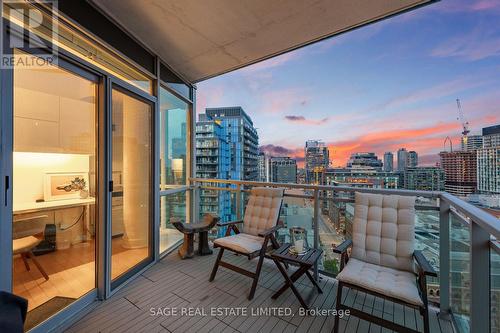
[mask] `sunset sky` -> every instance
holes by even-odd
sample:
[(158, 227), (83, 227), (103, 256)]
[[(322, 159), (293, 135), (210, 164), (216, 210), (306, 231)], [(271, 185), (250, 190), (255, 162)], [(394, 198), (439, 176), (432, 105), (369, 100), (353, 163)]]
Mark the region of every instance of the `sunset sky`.
[(324, 41), (198, 84), (197, 111), (204, 112), (204, 107), (241, 106), (249, 114), (258, 130), (260, 147), (272, 155), (296, 157), (302, 166), (305, 141), (309, 139), (321, 139), (329, 145), (332, 166), (344, 166), (349, 155), (354, 152), (374, 151), (381, 159), (385, 150), (394, 152), (401, 147), (417, 151), (422, 165), (434, 164), (438, 159), (437, 153), (443, 149), (445, 136), (453, 137), (454, 148), (458, 148), (461, 129), (455, 99), (460, 98), (466, 118), (469, 122), (472, 134), (479, 134), (482, 127), (500, 124), (500, 0), (443, 0), (437, 3)]

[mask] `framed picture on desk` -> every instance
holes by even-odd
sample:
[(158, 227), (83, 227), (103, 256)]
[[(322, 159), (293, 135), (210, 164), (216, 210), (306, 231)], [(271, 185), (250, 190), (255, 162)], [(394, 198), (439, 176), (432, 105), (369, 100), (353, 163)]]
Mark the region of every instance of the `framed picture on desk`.
[(88, 172), (76, 172), (74, 173), (46, 173), (44, 180), (44, 201), (52, 201), (59, 200), (80, 198), (80, 192), (83, 190), (88, 190)]

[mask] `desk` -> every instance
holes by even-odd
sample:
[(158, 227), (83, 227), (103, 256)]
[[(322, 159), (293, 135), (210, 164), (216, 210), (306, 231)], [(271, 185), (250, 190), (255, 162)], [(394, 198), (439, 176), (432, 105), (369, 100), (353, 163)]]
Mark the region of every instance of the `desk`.
[(14, 202), (13, 209), (13, 213), (14, 215), (52, 210), (75, 207), (83, 206), (87, 206), (95, 204), (95, 198), (89, 197), (90, 198), (81, 199), (81, 198), (61, 200), (38, 202), (30, 202), (15, 204)]
[[(38, 202), (27, 202), (13, 205), (13, 216), (24, 214), (48, 211), (70, 208), (77, 207), (84, 207), (85, 211), (83, 231), (84, 242), (89, 238), (89, 228), (90, 224), (89, 207), (95, 204), (95, 197), (89, 197), (84, 199), (80, 198), (61, 200)], [(26, 219), (36, 219), (38, 216), (33, 216)], [(18, 221), (23, 221), (23, 219), (19, 219)], [(16, 222), (14, 219), (14, 223)]]

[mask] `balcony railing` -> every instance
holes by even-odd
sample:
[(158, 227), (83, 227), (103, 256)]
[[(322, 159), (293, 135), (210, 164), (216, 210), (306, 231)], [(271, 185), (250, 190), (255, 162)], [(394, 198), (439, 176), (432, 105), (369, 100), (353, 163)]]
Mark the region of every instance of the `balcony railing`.
[[(319, 273), (334, 276), (338, 268), (338, 262), (330, 247), (350, 237), (350, 227), (352, 223), (354, 192), (404, 195), (417, 197), (416, 212), (416, 246), (421, 249), (440, 275), (437, 279), (429, 281), (429, 299), (440, 306), (440, 315), (446, 318), (451, 317), (457, 330), (461, 332), (479, 332), (498, 331), (500, 327), (500, 247), (497, 240), (500, 239), (500, 220), (483, 210), (445, 192), (384, 189), (298, 184), (284, 184), (260, 182), (194, 178), (190, 180), (194, 194), (194, 207), (199, 207), (198, 203), (200, 190), (230, 191), (235, 207), (230, 207), (235, 219), (242, 219), (246, 194), (252, 186), (283, 187), (287, 189), (285, 193), (285, 203), (280, 217), (287, 227), (298, 225), (308, 228), (310, 244), (316, 248), (321, 247), (324, 251), (324, 258), (315, 268), (315, 277)], [(288, 236), (286, 229), (276, 236), (285, 242)]]

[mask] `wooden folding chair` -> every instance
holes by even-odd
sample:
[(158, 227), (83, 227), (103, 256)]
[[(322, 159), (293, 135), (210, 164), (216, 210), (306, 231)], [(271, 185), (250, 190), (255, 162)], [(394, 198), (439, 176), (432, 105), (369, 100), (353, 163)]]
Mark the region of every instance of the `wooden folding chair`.
[[(284, 194), (284, 188), (253, 187), (251, 191), (243, 220), (219, 223), (218, 226), (223, 227), (227, 227), (225, 237), (219, 238), (214, 241), (214, 248), (220, 248), (217, 258), (210, 276), (209, 281), (213, 281), (216, 275), (219, 266), (221, 266), (254, 279), (248, 298), (250, 300), (254, 297), (264, 258), (269, 247), (277, 249), (279, 245), (274, 235), (277, 230), (282, 227), (278, 222)], [(247, 256), (249, 260), (258, 257), (259, 259), (255, 272), (250, 271), (221, 260), (225, 249), (243, 255)], [(236, 225), (243, 222), (243, 229), (241, 232)]]

